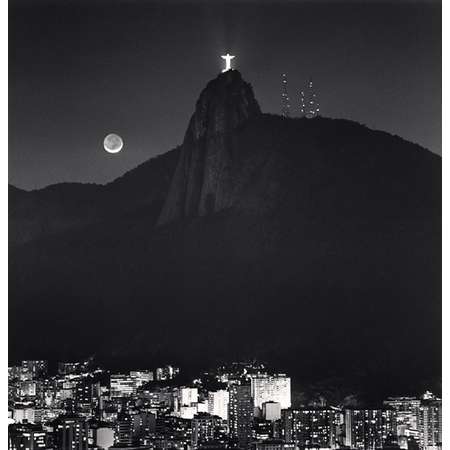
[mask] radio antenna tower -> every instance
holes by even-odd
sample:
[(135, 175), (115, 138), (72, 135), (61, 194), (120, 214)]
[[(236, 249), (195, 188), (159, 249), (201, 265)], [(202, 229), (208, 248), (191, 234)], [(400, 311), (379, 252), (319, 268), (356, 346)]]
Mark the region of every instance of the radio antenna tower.
[(315, 90), (314, 92), (312, 78), (310, 77), (308, 84), (305, 91), (301, 91), (300, 96), (300, 108), (301, 116), (308, 118), (313, 118), (318, 116), (320, 110), (319, 106), (319, 102)]
[(284, 72), (282, 75), (281, 97), (281, 112), (282, 116), (286, 117), (290, 117), (290, 105), (287, 86), (287, 76)]

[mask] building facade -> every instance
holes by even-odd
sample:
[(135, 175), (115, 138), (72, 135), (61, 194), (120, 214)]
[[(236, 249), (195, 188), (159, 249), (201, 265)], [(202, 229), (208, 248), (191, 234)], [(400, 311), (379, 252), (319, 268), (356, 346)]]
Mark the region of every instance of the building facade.
[(261, 411), (264, 403), (269, 402), (275, 402), (279, 403), (282, 409), (287, 409), (291, 407), (291, 379), (284, 374), (270, 375), (265, 374), (263, 375), (255, 375), (251, 377), (251, 390), (255, 408), (257, 408)]
[(46, 433), (40, 427), (29, 424), (21, 424), (17, 425), (10, 425), (8, 432), (8, 450), (22, 450), (27, 449), (29, 450), (46, 449)]
[(130, 397), (136, 395), (137, 387), (136, 380), (137, 379), (129, 375), (123, 374), (117, 374), (111, 375), (110, 382), (110, 395), (112, 398), (125, 397)]
[(56, 420), (54, 424), (54, 439), (56, 448), (60, 450), (88, 450), (88, 436), (89, 432), (87, 423), (83, 418), (66, 416), (68, 417), (61, 417)]
[(442, 401), (439, 399), (428, 399), (422, 401), (419, 411), (418, 424), (420, 440), (420, 446), (422, 450), (437, 450), (442, 448)]
[(221, 390), (217, 391), (208, 393), (208, 413), (214, 416), (220, 417), (224, 420), (228, 420), (228, 412), (229, 396), (229, 392), (225, 390)]
[(364, 450), (381, 448), (396, 436), (396, 414), (394, 410), (388, 409), (346, 409), (344, 414), (345, 428), (345, 445), (352, 448)]
[(251, 384), (231, 384), (229, 387), (229, 410), (228, 414), (229, 420), (229, 428), (230, 436), (235, 439), (241, 448), (246, 448), (251, 440), (254, 411), (254, 405), (251, 388)]
[(292, 442), (301, 448), (307, 447), (330, 448), (336, 448), (337, 438), (340, 423), (340, 411), (330, 408), (320, 408), (316, 409), (310, 408), (305, 409), (290, 409), (282, 411), (282, 436), (286, 442)]

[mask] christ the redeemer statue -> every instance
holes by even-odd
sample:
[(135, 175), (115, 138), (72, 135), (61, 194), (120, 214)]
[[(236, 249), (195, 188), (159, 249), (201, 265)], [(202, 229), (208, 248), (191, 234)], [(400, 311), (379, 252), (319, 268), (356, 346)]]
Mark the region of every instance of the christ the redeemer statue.
[(225, 65), (226, 63), (225, 69), (222, 70), (222, 72), (227, 72), (225, 71), (231, 70), (231, 59), (235, 58), (235, 56), (230, 55), (227, 53), (226, 55), (222, 55), (221, 58), (223, 58), (225, 61)]

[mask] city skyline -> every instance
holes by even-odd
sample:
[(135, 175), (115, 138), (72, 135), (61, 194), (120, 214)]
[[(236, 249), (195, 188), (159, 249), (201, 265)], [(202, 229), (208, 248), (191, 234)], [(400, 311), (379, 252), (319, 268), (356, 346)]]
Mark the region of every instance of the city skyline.
[[(391, 396), (376, 405), (365, 405), (350, 398), (336, 404), (329, 402), (325, 392), (307, 400), (291, 402), (290, 388), (281, 398), (273, 383), (287, 379), (285, 374), (278, 375), (269, 367), (257, 362), (237, 363), (210, 369), (187, 383), (179, 378), (184, 370), (171, 364), (155, 369), (130, 370), (122, 374), (106, 371), (98, 366), (92, 358), (85, 361), (58, 364), (58, 374), (49, 375), (47, 362), (43, 360), (25, 360), (20, 366), (8, 367), (9, 390), (9, 450), (16, 450), (22, 444), (45, 448), (69, 449), (73, 445), (82, 450), (90, 448), (104, 449), (127, 448), (143, 449), (174, 447), (194, 450), (212, 448), (219, 449), (234, 448), (260, 450), (305, 449), (309, 448), (370, 450), (374, 448), (436, 450), (442, 446), (442, 408), (441, 399), (429, 391), (417, 396)], [(169, 379), (162, 378), (164, 373), (169, 374)]]

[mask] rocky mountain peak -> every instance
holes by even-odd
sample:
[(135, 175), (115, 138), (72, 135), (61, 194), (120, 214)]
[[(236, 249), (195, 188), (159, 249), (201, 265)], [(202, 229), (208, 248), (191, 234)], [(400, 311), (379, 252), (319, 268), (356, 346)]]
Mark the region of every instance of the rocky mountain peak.
[(177, 166), (166, 201), (161, 213), (158, 223), (163, 224), (185, 217), (201, 215), (218, 211), (232, 205), (233, 201), (233, 168), (236, 163), (232, 131), (247, 120), (262, 113), (255, 98), (251, 85), (244, 81), (239, 71), (230, 70), (218, 75), (214, 80), (210, 81), (201, 93), (188, 126)]
[(235, 70), (231, 70), (222, 73), (213, 80), (210, 81), (201, 93), (196, 105), (195, 111), (190, 121), (185, 140), (196, 140), (206, 137), (211, 137), (220, 133), (225, 133), (235, 128), (249, 118), (261, 113), (260, 108), (255, 98), (251, 85), (244, 81), (239, 71)]

